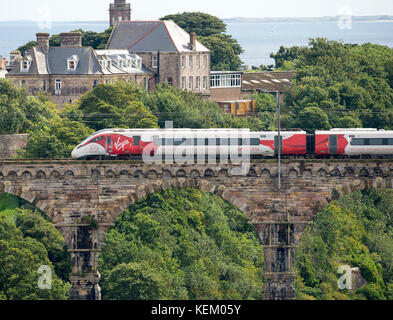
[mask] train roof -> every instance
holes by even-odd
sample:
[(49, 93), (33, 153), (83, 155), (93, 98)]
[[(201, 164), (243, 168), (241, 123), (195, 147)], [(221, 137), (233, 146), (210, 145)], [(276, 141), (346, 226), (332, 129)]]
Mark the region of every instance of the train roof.
[(390, 131), (382, 129), (379, 130), (374, 128), (353, 128), (347, 129), (349, 128), (345, 129), (333, 129), (326, 131), (327, 130), (321, 131), (317, 130), (316, 129), (315, 134), (357, 134), (362, 133), (387, 134), (393, 134), (393, 131)]

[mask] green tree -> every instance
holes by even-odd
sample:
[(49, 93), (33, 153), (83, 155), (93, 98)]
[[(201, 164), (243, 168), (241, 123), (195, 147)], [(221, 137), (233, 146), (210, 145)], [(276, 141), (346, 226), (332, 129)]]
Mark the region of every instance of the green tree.
[(213, 71), (230, 71), (237, 70), (242, 63), (242, 62), (239, 56), (243, 51), (243, 50), (236, 40), (229, 35), (225, 34), (213, 34), (207, 37), (198, 37), (198, 40), (208, 48), (210, 49), (211, 53), (211, 66)]
[(178, 300), (191, 299), (262, 299), (263, 250), (257, 234), (244, 215), (230, 204), (211, 194), (189, 189), (176, 189), (153, 194), (138, 202), (123, 213), (118, 219), (115, 226), (107, 233), (99, 260), (99, 267), (102, 277), (101, 284), (103, 299), (174, 299)]
[[(13, 222), (0, 215), (0, 263), (1, 267), (0, 278), (0, 290), (2, 299), (13, 300), (64, 300), (68, 298), (69, 285), (65, 283), (56, 275), (52, 264), (48, 257), (48, 253), (44, 245), (35, 239), (30, 237), (24, 237), (21, 231), (15, 226)], [(41, 265), (48, 265), (52, 270), (52, 290), (41, 290), (38, 286), (38, 282), (40, 275), (37, 271)]]
[(79, 122), (66, 119), (62, 120), (59, 116), (57, 118), (49, 122), (45, 125), (41, 127), (37, 126), (31, 130), (26, 148), (20, 152), (20, 156), (24, 158), (31, 158), (35, 159), (39, 158), (62, 159), (69, 158), (73, 149), (82, 141), (87, 137), (91, 135), (94, 131), (83, 124)]
[(292, 120), (288, 124), (295, 124), (300, 127), (309, 127), (309, 125), (300, 125), (298, 120), (302, 110), (309, 107), (317, 107), (327, 114), (330, 127), (359, 127), (393, 129), (393, 90), (391, 84), (391, 61), (393, 61), (393, 49), (378, 45), (369, 44), (360, 45), (346, 44), (336, 41), (331, 41), (320, 39), (311, 39), (308, 46), (287, 48), (282, 47), (276, 55), (271, 56), (276, 59), (276, 67), (281, 67), (288, 61), (292, 63), (297, 73), (296, 78), (292, 81), (293, 87), (287, 92), (285, 101), (287, 105), (282, 107), (283, 112)]
[(212, 35), (217, 34), (226, 33), (227, 28), (226, 24), (220, 19), (212, 15), (200, 12), (183, 12), (183, 13), (167, 15), (159, 20), (171, 20), (173, 21), (187, 32), (189, 33), (194, 32), (199, 36), (204, 37), (208, 37)]
[[(313, 222), (305, 231), (295, 253), (294, 263), (297, 276), (295, 283), (297, 297), (303, 299), (316, 299), (323, 300), (327, 299), (382, 300), (389, 299), (391, 293), (389, 285), (392, 281), (393, 255), (393, 222), (392, 217), (393, 191), (381, 189), (379, 190), (367, 190), (346, 195), (322, 210), (316, 217)], [(368, 284), (357, 290), (338, 290), (337, 281), (341, 275), (337, 274), (338, 267), (345, 264), (359, 268), (363, 277), (367, 280)]]
[(295, 126), (306, 130), (312, 132), (317, 129), (318, 130), (326, 130), (331, 128), (329, 122), (327, 114), (319, 108), (315, 107), (309, 107), (302, 110), (297, 117)]
[(12, 134), (25, 133), (30, 130), (36, 125), (41, 125), (51, 118), (56, 115), (56, 112), (53, 104), (41, 96), (35, 97), (29, 97), (26, 90), (22, 88), (18, 88), (8, 81), (0, 79), (0, 134)]
[(123, 81), (119, 81), (111, 85), (100, 84), (91, 91), (81, 97), (80, 101), (75, 106), (74, 110), (67, 110), (69, 116), (76, 117), (80, 121), (85, 121), (89, 127), (95, 130), (99, 130), (112, 127), (113, 128), (157, 128), (157, 119), (142, 101), (142, 96), (148, 94), (140, 87), (133, 83)]

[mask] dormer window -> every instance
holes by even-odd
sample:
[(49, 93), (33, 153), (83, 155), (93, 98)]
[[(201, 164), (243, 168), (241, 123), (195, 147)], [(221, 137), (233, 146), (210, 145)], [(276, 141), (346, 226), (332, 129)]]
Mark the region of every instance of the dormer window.
[(77, 67), (79, 59), (77, 55), (75, 55), (71, 56), (71, 57), (67, 59), (67, 67), (69, 71), (73, 71), (77, 69)]
[(29, 69), (31, 65), (31, 61), (28, 56), (27, 58), (26, 58), (22, 60), (21, 61), (21, 65), (20, 67), (22, 72), (26, 72), (30, 70)]

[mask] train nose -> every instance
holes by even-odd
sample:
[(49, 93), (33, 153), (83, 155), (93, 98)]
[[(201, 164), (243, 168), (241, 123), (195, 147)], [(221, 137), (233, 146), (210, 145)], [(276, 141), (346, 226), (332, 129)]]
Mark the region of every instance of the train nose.
[(78, 159), (78, 153), (76, 148), (72, 151), (71, 155), (72, 159)]

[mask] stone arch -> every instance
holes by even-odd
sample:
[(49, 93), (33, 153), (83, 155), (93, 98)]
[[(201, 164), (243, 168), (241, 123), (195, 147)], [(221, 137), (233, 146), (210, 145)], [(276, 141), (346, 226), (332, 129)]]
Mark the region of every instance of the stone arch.
[(206, 171), (205, 169), (204, 176), (206, 178), (213, 178), (214, 176), (214, 171), (211, 169), (207, 169)]
[(200, 178), (200, 172), (197, 170), (192, 170), (190, 173), (190, 177), (194, 179)]
[(344, 176), (347, 177), (354, 177), (355, 173), (355, 172), (354, 168), (350, 167), (345, 167)]
[(330, 173), (330, 177), (341, 177), (342, 175), (339, 169), (338, 168), (334, 168)]
[(121, 170), (119, 176), (120, 179), (128, 179), (130, 176), (130, 174), (128, 170)]
[(317, 172), (317, 177), (323, 178), (327, 177), (327, 172), (326, 170), (321, 168), (321, 170), (320, 168)]
[(31, 181), (32, 179), (32, 175), (30, 171), (24, 171), (21, 176), (24, 181)]
[(388, 189), (393, 188), (393, 179), (389, 177), (385, 178), (381, 177), (375, 177), (361, 178), (356, 179), (349, 182), (345, 182), (341, 184), (336, 185), (329, 190), (329, 195), (325, 198), (320, 199), (318, 202), (318, 206), (317, 210), (318, 212), (328, 205), (329, 203), (338, 199), (346, 195), (357, 191), (361, 191), (369, 189), (373, 189), (388, 188)]
[(218, 177), (222, 178), (226, 178), (229, 177), (229, 174), (227, 169), (221, 169), (218, 173)]
[(52, 171), (50, 175), (50, 180), (53, 181), (57, 181), (59, 180), (61, 176), (59, 172), (57, 171)]
[(256, 169), (250, 168), (249, 173), (248, 171), (247, 177), (257, 177), (257, 174), (255, 170)]
[(138, 169), (133, 173), (133, 177), (138, 178), (143, 178), (144, 176), (144, 174), (142, 170)]
[(18, 177), (16, 172), (14, 171), (10, 171), (7, 176), (7, 179), (13, 181), (17, 179), (17, 177)]
[(116, 173), (112, 170), (107, 170), (105, 173), (105, 178), (110, 179), (115, 179), (116, 177)]
[(156, 179), (158, 178), (158, 174), (157, 171), (153, 170), (151, 170), (147, 173), (146, 177), (149, 179)]
[(271, 177), (271, 173), (270, 170), (267, 169), (263, 169), (261, 172), (261, 177), (269, 178)]
[(179, 178), (181, 177), (185, 177), (186, 175), (186, 174), (185, 170), (181, 169), (180, 171), (179, 169), (176, 173), (176, 177), (180, 177)]
[(369, 175), (370, 175), (368, 170), (366, 168), (362, 168), (364, 169), (361, 169), (359, 173), (359, 177), (369, 177)]
[(135, 191), (130, 191), (130, 193), (126, 199), (112, 208), (111, 212), (107, 212), (111, 217), (106, 221), (112, 221), (112, 223), (118, 218), (120, 214), (133, 204), (151, 194), (165, 190), (172, 189), (187, 188), (200, 190), (214, 194), (231, 203), (241, 211), (248, 217), (251, 217), (252, 212), (248, 206), (243, 202), (223, 184), (215, 184), (206, 179), (198, 179), (190, 177), (190, 178), (179, 177), (170, 179), (159, 180), (138, 186)]
[(46, 179), (46, 173), (44, 171), (40, 170), (38, 171), (37, 171), (36, 175), (36, 179), (42, 179), (42, 180)]
[(65, 172), (64, 175), (64, 179), (66, 180), (70, 180), (74, 178), (74, 173), (71, 171), (69, 170)]
[(23, 200), (33, 206), (34, 206), (51, 219), (54, 224), (55, 220), (51, 208), (49, 208), (48, 202), (40, 199), (40, 196), (33, 191), (31, 191), (29, 187), (16, 187), (11, 184), (7, 183), (0, 183), (0, 195), (4, 193), (17, 197)]
[(288, 173), (288, 178), (292, 179), (293, 178), (297, 178), (298, 176), (298, 172), (294, 169), (290, 169)]

